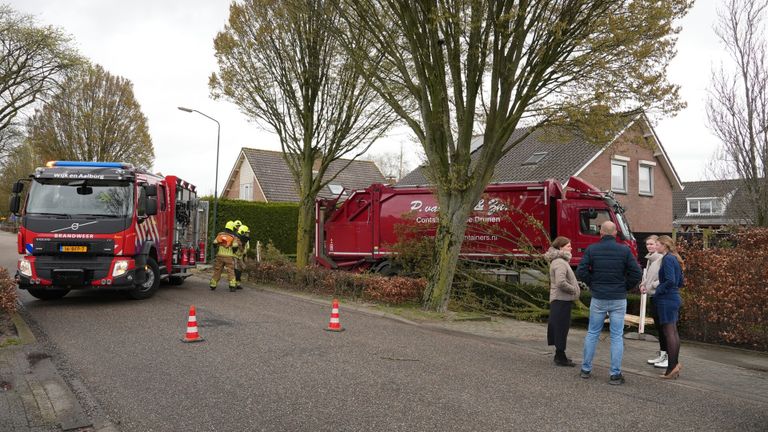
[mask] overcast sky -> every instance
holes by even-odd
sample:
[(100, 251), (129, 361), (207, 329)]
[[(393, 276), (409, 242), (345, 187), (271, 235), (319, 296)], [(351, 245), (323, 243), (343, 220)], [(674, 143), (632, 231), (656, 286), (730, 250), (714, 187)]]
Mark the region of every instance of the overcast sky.
[[(205, 117), (176, 110), (179, 105), (199, 110), (221, 122), (221, 135), (218, 185), (221, 192), (241, 147), (280, 150), (278, 139), (251, 122), (227, 101), (211, 101), (207, 84), (209, 76), (216, 68), (212, 41), (218, 31), (222, 30), (228, 15), (228, 0), (6, 0), (16, 10), (36, 16), (39, 23), (57, 25), (73, 36), (82, 55), (103, 66), (111, 73), (125, 77), (133, 83), (135, 95), (148, 119), (155, 150), (154, 171), (177, 175), (198, 186), (203, 194), (213, 193), (216, 153), (216, 124)], [(675, 117), (663, 120), (656, 125), (658, 135), (683, 181), (700, 180), (706, 177), (705, 166), (717, 149), (717, 139), (707, 130), (704, 106), (710, 71), (725, 57), (712, 29), (721, 0), (698, 0), (691, 12), (680, 24), (683, 28), (678, 45), (678, 55), (669, 68), (670, 80), (680, 85), (688, 107)], [(373, 153), (397, 151), (403, 143), (406, 156), (415, 162), (419, 153), (404, 133), (398, 133), (374, 147)]]

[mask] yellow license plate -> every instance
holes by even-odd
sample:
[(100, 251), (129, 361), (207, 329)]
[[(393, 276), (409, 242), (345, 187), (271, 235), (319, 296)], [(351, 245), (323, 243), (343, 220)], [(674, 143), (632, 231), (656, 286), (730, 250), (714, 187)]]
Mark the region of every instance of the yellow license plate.
[(78, 252), (82, 253), (87, 252), (87, 246), (69, 246), (63, 245), (65, 246), (61, 246), (61, 252)]

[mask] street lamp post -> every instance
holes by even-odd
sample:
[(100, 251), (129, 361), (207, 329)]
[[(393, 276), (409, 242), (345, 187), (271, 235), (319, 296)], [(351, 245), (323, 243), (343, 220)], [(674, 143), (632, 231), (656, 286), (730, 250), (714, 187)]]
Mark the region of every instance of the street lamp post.
[(209, 262), (213, 263), (215, 252), (213, 242), (216, 234), (217, 224), (218, 180), (219, 151), (220, 137), (220, 125), (219, 121), (198, 110), (182, 107), (178, 107), (179, 110), (190, 113), (195, 112), (217, 123), (217, 136), (216, 159), (215, 178), (214, 195), (213, 222), (212, 231), (209, 236), (210, 253), (209, 258)]

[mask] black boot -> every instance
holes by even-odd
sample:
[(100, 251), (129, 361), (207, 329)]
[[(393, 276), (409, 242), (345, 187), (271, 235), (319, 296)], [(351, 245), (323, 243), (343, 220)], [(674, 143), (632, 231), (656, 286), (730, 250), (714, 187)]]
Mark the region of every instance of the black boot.
[(565, 352), (564, 350), (556, 350), (556, 353), (554, 359), (554, 363), (558, 366), (570, 367), (574, 367), (575, 363), (566, 357)]

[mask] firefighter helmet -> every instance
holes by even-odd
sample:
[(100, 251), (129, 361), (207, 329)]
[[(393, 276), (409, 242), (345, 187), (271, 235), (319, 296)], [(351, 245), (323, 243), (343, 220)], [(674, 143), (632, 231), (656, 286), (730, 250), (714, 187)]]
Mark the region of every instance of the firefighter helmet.
[(236, 230), (235, 222), (231, 221), (228, 221), (225, 225), (225, 229), (235, 232)]
[(247, 234), (250, 232), (248, 226), (244, 225), (241, 225), (238, 231), (238, 234), (242, 235)]

